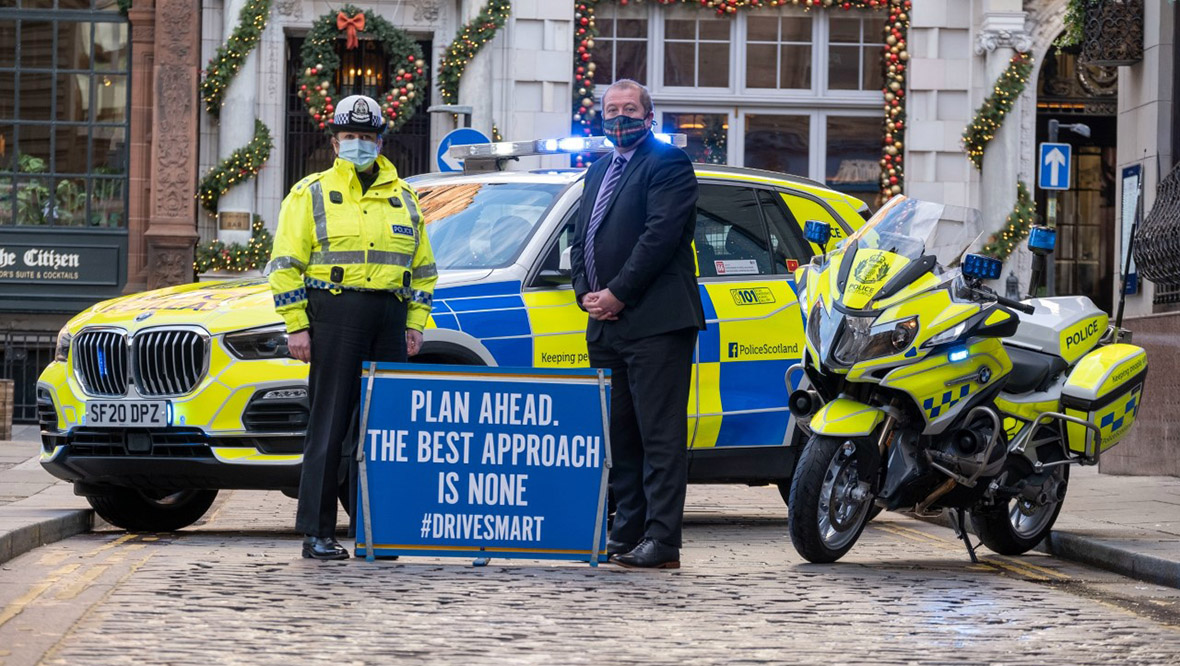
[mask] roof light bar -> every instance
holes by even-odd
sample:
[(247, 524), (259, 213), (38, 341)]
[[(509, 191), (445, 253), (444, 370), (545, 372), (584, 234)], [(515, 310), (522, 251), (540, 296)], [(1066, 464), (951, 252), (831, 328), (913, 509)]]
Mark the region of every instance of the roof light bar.
[[(458, 145), (450, 147), (448, 154), (451, 158), (462, 160), (469, 159), (480, 160), (553, 154), (570, 154), (592, 152), (606, 152), (614, 149), (614, 145), (604, 136), (593, 136), (591, 137), (572, 137), (526, 141)], [(656, 139), (682, 148), (687, 145), (687, 135), (681, 134), (653, 133)]]

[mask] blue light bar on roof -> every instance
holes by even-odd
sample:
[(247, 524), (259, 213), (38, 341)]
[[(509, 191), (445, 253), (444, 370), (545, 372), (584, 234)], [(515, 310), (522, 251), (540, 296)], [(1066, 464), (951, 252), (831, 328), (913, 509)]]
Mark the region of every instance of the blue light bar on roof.
[[(554, 154), (569, 154), (603, 152), (613, 150), (613, 144), (604, 136), (568, 137), (528, 141), (457, 145), (450, 148), (447, 154), (452, 158), (460, 160), (470, 159), (481, 160)], [(687, 135), (681, 134), (656, 133), (652, 135), (658, 140), (682, 148), (687, 145)]]

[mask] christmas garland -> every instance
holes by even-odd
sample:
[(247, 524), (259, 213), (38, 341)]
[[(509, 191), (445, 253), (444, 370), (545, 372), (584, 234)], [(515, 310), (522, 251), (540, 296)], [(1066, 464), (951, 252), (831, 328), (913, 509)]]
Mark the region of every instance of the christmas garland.
[(273, 246), (273, 238), (266, 229), (260, 216), (253, 217), (251, 238), (245, 246), (238, 243), (226, 244), (219, 239), (197, 246), (194, 264), (195, 271), (199, 273), (210, 271), (226, 271), (241, 272), (249, 270), (261, 269), (267, 262)]
[(302, 47), (299, 83), (299, 90), (308, 112), (322, 130), (334, 112), (334, 101), (339, 95), (331, 83), (341, 62), (335, 50), (335, 42), (344, 30), (348, 41), (348, 48), (356, 47), (358, 31), (370, 35), (381, 44), (387, 62), (397, 69), (392, 86), (378, 98), (389, 131), (395, 131), (411, 119), (422, 100), (426, 89), (423, 69), (424, 57), (418, 44), (404, 31), (394, 26), (372, 10), (363, 11), (352, 5), (345, 5), (339, 12), (326, 15), (316, 20)]
[(992, 140), (1002, 124), (1004, 119), (1026, 87), (1033, 69), (1033, 57), (1025, 52), (1016, 54), (994, 85), (993, 91), (977, 111), (973, 119), (963, 133), (963, 144), (969, 158), (977, 169), (981, 169), (983, 156), (986, 145)]
[(1060, 36), (1053, 43), (1058, 49), (1070, 47), (1080, 43), (1084, 35), (1085, 14), (1087, 6), (1099, 4), (1100, 0), (1068, 0), (1066, 6), (1064, 17), (1064, 29)]
[(215, 118), (219, 118), (225, 92), (240, 69), (249, 53), (257, 46), (268, 21), (272, 0), (248, 0), (239, 14), (239, 21), (226, 43), (218, 48), (216, 53), (207, 65), (205, 76), (200, 85), (201, 95), (209, 114)]
[(216, 214), (220, 196), (238, 183), (256, 175), (269, 157), (273, 144), (269, 130), (263, 122), (255, 119), (255, 136), (247, 145), (235, 151), (226, 159), (210, 170), (201, 181), (198, 187), (197, 197), (204, 208), (212, 214)]
[(511, 0), (488, 0), (477, 16), (458, 30), (454, 39), (447, 48), (439, 67), (437, 78), (437, 83), (443, 102), (447, 104), (452, 104), (458, 101), (459, 82), (465, 68), (475, 56), (496, 34), (505, 24), (511, 10)]
[[(901, 192), (904, 185), (904, 144), (901, 138), (906, 123), (905, 104), (906, 73), (909, 59), (908, 46), (909, 13), (912, 8), (911, 0), (651, 0), (663, 5), (681, 5), (712, 11), (720, 16), (734, 15), (737, 11), (799, 6), (804, 9), (887, 10), (888, 16), (884, 29), (885, 43), (882, 53), (884, 108), (882, 128), (882, 147), (880, 195), (884, 199)], [(590, 136), (592, 120), (597, 114), (594, 98), (594, 39), (599, 34), (595, 24), (595, 10), (600, 3), (614, 1), (624, 6), (641, 0), (575, 0), (575, 55), (573, 120), (574, 131)], [(577, 156), (576, 163), (584, 166), (585, 156)]]
[(1017, 182), (1017, 198), (1014, 208), (1007, 218), (1004, 228), (992, 235), (981, 251), (984, 254), (1004, 261), (1028, 235), (1031, 227), (1036, 219), (1035, 204), (1026, 184), (1022, 181)]

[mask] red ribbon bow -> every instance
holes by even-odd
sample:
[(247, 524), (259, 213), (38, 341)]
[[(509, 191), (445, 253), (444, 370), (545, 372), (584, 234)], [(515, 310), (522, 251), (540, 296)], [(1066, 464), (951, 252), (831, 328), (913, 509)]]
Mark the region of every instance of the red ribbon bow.
[(359, 12), (354, 16), (349, 18), (342, 11), (337, 14), (337, 30), (347, 30), (346, 39), (346, 49), (350, 50), (355, 48), (360, 44), (357, 35), (357, 31), (363, 31), (365, 27), (365, 17), (363, 12)]

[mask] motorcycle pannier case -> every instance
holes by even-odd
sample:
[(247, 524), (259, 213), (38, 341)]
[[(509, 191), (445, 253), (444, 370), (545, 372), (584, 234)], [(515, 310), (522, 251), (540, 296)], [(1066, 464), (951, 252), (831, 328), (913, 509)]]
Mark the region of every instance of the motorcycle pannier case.
[[(1147, 369), (1147, 357), (1144, 349), (1128, 344), (1111, 344), (1097, 349), (1084, 356), (1070, 374), (1062, 392), (1062, 409), (1065, 414), (1087, 420), (1099, 427), (1101, 435), (1101, 447), (1103, 451), (1118, 443), (1130, 429), (1140, 408)], [(1081, 426), (1066, 422), (1066, 428), (1069, 447), (1073, 452), (1094, 456), (1093, 432)]]

